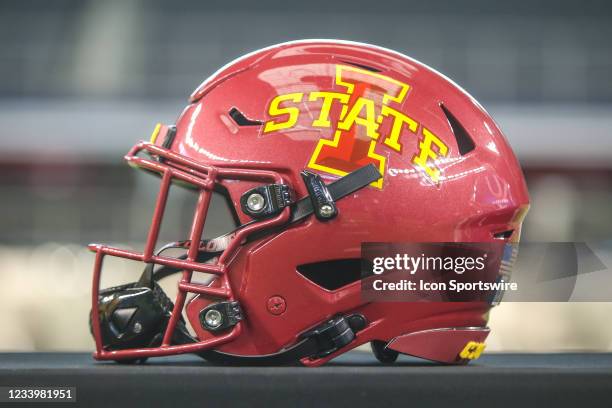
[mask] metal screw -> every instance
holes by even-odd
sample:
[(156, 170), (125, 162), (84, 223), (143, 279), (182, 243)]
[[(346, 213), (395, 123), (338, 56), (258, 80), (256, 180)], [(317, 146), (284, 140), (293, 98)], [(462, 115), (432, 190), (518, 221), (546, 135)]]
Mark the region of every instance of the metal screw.
[(208, 327), (214, 329), (220, 327), (223, 321), (223, 317), (221, 313), (217, 310), (213, 309), (211, 309), (206, 312), (205, 317), (205, 322)]
[(261, 194), (257, 193), (252, 193), (247, 199), (247, 206), (250, 210), (255, 212), (259, 211), (263, 208), (265, 204), (265, 200), (263, 196)]
[(320, 209), (320, 215), (326, 218), (331, 217), (333, 214), (333, 210), (332, 206), (328, 205), (322, 205)]
[(286, 310), (287, 306), (286, 302), (284, 298), (280, 296), (273, 296), (268, 299), (267, 304), (267, 308), (270, 313), (274, 315), (279, 315), (283, 314)]
[(142, 326), (140, 322), (136, 322), (133, 327), (133, 332), (137, 334), (138, 334), (142, 332)]

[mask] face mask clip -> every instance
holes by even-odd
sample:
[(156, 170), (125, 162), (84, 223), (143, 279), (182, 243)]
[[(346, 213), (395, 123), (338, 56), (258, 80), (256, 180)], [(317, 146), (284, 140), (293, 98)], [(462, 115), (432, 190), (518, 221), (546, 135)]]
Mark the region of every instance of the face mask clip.
[(252, 189), (242, 194), (240, 201), (242, 211), (246, 214), (256, 219), (266, 218), (278, 214), (286, 207), (290, 205), (294, 202), (293, 193), (289, 186), (285, 184), (271, 184), (267, 185), (261, 186)]
[(225, 301), (222, 302), (211, 304), (200, 312), (199, 317), (200, 323), (203, 328), (211, 332), (217, 332), (225, 330), (234, 326), (243, 319), (242, 309), (237, 301)]

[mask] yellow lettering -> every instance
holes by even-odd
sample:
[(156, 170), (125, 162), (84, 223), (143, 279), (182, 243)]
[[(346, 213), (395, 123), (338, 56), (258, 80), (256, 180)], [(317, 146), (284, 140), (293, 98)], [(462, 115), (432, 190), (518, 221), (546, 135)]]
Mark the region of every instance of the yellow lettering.
[(417, 133), (418, 124), (415, 120), (383, 104), (381, 111), (381, 115), (385, 117), (392, 116), (393, 118), (393, 124), (389, 135), (384, 139), (384, 144), (399, 152), (402, 150), (402, 145), (399, 141), (399, 139), (403, 125), (407, 124), (409, 130), (414, 133)]
[[(436, 164), (431, 165), (429, 163), (430, 160), (435, 161), (440, 156), (445, 157), (448, 152), (448, 148), (437, 136), (430, 132), (427, 128), (423, 127), (422, 130), (422, 139), (419, 144), (420, 152), (413, 157), (412, 162), (422, 168), (435, 184), (439, 181), (440, 171)], [(436, 149), (434, 151), (434, 144)]]
[[(350, 130), (354, 124), (362, 125), (366, 128), (367, 134), (371, 138), (376, 140), (379, 136), (377, 130), (379, 125), (375, 120), (375, 106), (374, 101), (360, 97), (355, 102), (346, 116), (338, 125), (338, 129), (345, 130)], [(359, 116), (365, 106), (365, 117)]]
[(309, 101), (314, 101), (320, 98), (324, 99), (323, 100), (319, 117), (313, 121), (312, 126), (315, 127), (331, 127), (331, 124), (329, 118), (331, 107), (334, 100), (338, 100), (340, 103), (345, 104), (349, 101), (349, 95), (335, 92), (328, 92), (316, 91), (310, 93), (309, 97)]
[(281, 102), (290, 101), (297, 103), (301, 102), (303, 97), (303, 93), (289, 93), (291, 94), (278, 95), (271, 101), (269, 109), (269, 115), (273, 117), (283, 115), (288, 115), (287, 120), (283, 122), (276, 122), (273, 120), (266, 121), (263, 132), (265, 133), (290, 128), (296, 124), (299, 116), (300, 110), (294, 106), (280, 107)]

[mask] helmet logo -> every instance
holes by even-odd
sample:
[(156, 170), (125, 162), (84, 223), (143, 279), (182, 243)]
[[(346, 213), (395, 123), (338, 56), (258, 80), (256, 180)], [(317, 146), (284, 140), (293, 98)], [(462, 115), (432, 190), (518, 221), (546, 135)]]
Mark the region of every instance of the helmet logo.
[[(343, 92), (333, 91), (315, 91), (305, 94), (301, 92), (278, 95), (269, 103), (268, 112), (271, 118), (264, 125), (263, 134), (295, 127), (304, 109), (299, 109), (299, 103), (316, 102), (320, 104), (319, 114), (311, 123), (312, 128), (334, 128), (330, 116), (333, 107), (340, 107), (339, 120), (335, 126), (333, 139), (320, 139), (310, 159), (307, 167), (327, 173), (342, 176), (369, 164), (374, 164), (384, 176), (387, 156), (377, 152), (379, 139), (388, 149), (401, 154), (403, 147), (401, 137), (406, 129), (414, 135), (420, 135), (417, 151), (411, 162), (436, 184), (440, 180), (440, 170), (436, 163), (437, 158), (448, 155), (448, 146), (430, 130), (421, 125), (414, 119), (398, 110), (404, 102), (411, 86), (381, 74), (350, 66), (336, 65), (335, 84)], [(383, 121), (389, 121), (388, 131), (383, 135), (379, 134)], [(383, 187), (384, 177), (371, 185), (379, 188)]]

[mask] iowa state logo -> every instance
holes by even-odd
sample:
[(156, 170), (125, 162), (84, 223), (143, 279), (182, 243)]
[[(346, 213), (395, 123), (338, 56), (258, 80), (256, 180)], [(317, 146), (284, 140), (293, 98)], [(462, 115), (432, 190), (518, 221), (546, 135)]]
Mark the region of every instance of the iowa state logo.
[[(409, 116), (398, 110), (410, 90), (410, 85), (380, 74), (355, 67), (336, 64), (335, 83), (343, 92), (314, 91), (307, 94), (300, 92), (278, 95), (270, 103), (267, 110), (270, 118), (264, 125), (263, 134), (270, 133), (294, 127), (303, 112), (299, 106), (304, 102), (319, 102), (320, 108), (319, 114), (311, 123), (312, 128), (333, 128), (330, 118), (331, 108), (337, 105), (341, 108), (338, 122), (335, 126), (333, 140), (320, 138), (307, 166), (312, 169), (336, 175), (343, 176), (368, 164), (374, 164), (384, 176), (386, 157), (379, 152), (380, 144), (395, 152), (401, 153), (403, 148), (402, 139), (406, 129), (414, 135), (418, 136), (418, 150), (410, 161), (436, 184), (440, 179), (440, 170), (435, 160), (448, 154), (448, 146), (428, 129)], [(381, 135), (379, 131), (384, 121), (390, 121), (386, 134)], [(384, 177), (371, 185), (379, 188), (383, 187)]]

